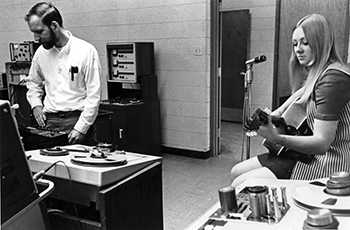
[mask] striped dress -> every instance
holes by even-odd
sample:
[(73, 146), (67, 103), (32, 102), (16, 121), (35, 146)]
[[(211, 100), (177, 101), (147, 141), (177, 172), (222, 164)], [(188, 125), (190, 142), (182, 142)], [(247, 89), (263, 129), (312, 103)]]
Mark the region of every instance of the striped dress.
[[(321, 155), (315, 155), (315, 159), (309, 164), (301, 163), (303, 162), (298, 161), (294, 167), (291, 177), (291, 179), (310, 180), (320, 178), (328, 178), (333, 172), (337, 172), (344, 171), (350, 172), (350, 100), (345, 105), (341, 111), (335, 137), (330, 147), (325, 154)], [(312, 131), (316, 114), (316, 104), (314, 99), (309, 99), (307, 106), (307, 122)], [(348, 75), (350, 75), (350, 72), (345, 68), (343, 68), (338, 65), (330, 65), (325, 72), (330, 69), (335, 69), (339, 70)]]

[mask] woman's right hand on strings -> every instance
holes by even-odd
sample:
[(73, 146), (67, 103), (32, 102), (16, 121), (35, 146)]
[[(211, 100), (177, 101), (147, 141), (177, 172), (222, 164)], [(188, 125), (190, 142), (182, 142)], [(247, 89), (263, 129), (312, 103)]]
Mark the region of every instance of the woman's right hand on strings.
[(261, 126), (257, 132), (258, 135), (265, 138), (267, 140), (273, 143), (276, 143), (276, 141), (279, 137), (279, 133), (276, 127), (273, 123), (272, 120), (272, 116), (269, 115), (267, 118), (267, 123)]

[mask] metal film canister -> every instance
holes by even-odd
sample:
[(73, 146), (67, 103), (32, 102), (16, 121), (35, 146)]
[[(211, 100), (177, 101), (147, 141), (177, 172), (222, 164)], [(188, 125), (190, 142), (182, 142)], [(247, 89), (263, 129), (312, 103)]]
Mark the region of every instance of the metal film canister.
[(235, 211), (237, 208), (237, 202), (236, 197), (235, 188), (231, 186), (226, 187), (221, 188), (218, 190), (219, 194), (219, 199), (221, 207), (222, 212)]
[(262, 215), (260, 207), (260, 199), (258, 195), (256, 194), (249, 194), (249, 204), (252, 214), (252, 216), (256, 219), (258, 219), (262, 217)]
[(250, 208), (252, 212), (252, 216), (255, 218), (260, 218), (267, 215), (267, 211), (266, 196), (268, 194), (267, 187), (265, 186), (253, 186), (248, 189), (249, 197), (249, 202)]

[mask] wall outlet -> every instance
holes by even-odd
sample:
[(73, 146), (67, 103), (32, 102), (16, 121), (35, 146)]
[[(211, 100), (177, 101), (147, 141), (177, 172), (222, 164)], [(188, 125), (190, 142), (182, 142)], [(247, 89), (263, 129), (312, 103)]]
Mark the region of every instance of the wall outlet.
[(203, 47), (201, 46), (195, 46), (194, 49), (194, 54), (195, 56), (199, 56), (203, 55)]

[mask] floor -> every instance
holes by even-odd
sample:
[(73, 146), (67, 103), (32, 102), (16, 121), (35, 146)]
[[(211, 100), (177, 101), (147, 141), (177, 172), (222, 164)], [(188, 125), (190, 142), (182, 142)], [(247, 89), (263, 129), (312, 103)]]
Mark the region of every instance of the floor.
[[(204, 160), (168, 154), (163, 155), (163, 188), (164, 230), (178, 230), (185, 229), (218, 201), (218, 188), (225, 187), (230, 184), (229, 174), (232, 166), (241, 161), (242, 145), (243, 141), (242, 132), (242, 124), (230, 122), (222, 122), (221, 127), (221, 152), (219, 156)], [(262, 140), (260, 137), (250, 138), (250, 155), (254, 156), (258, 153), (265, 150), (261, 144)]]

